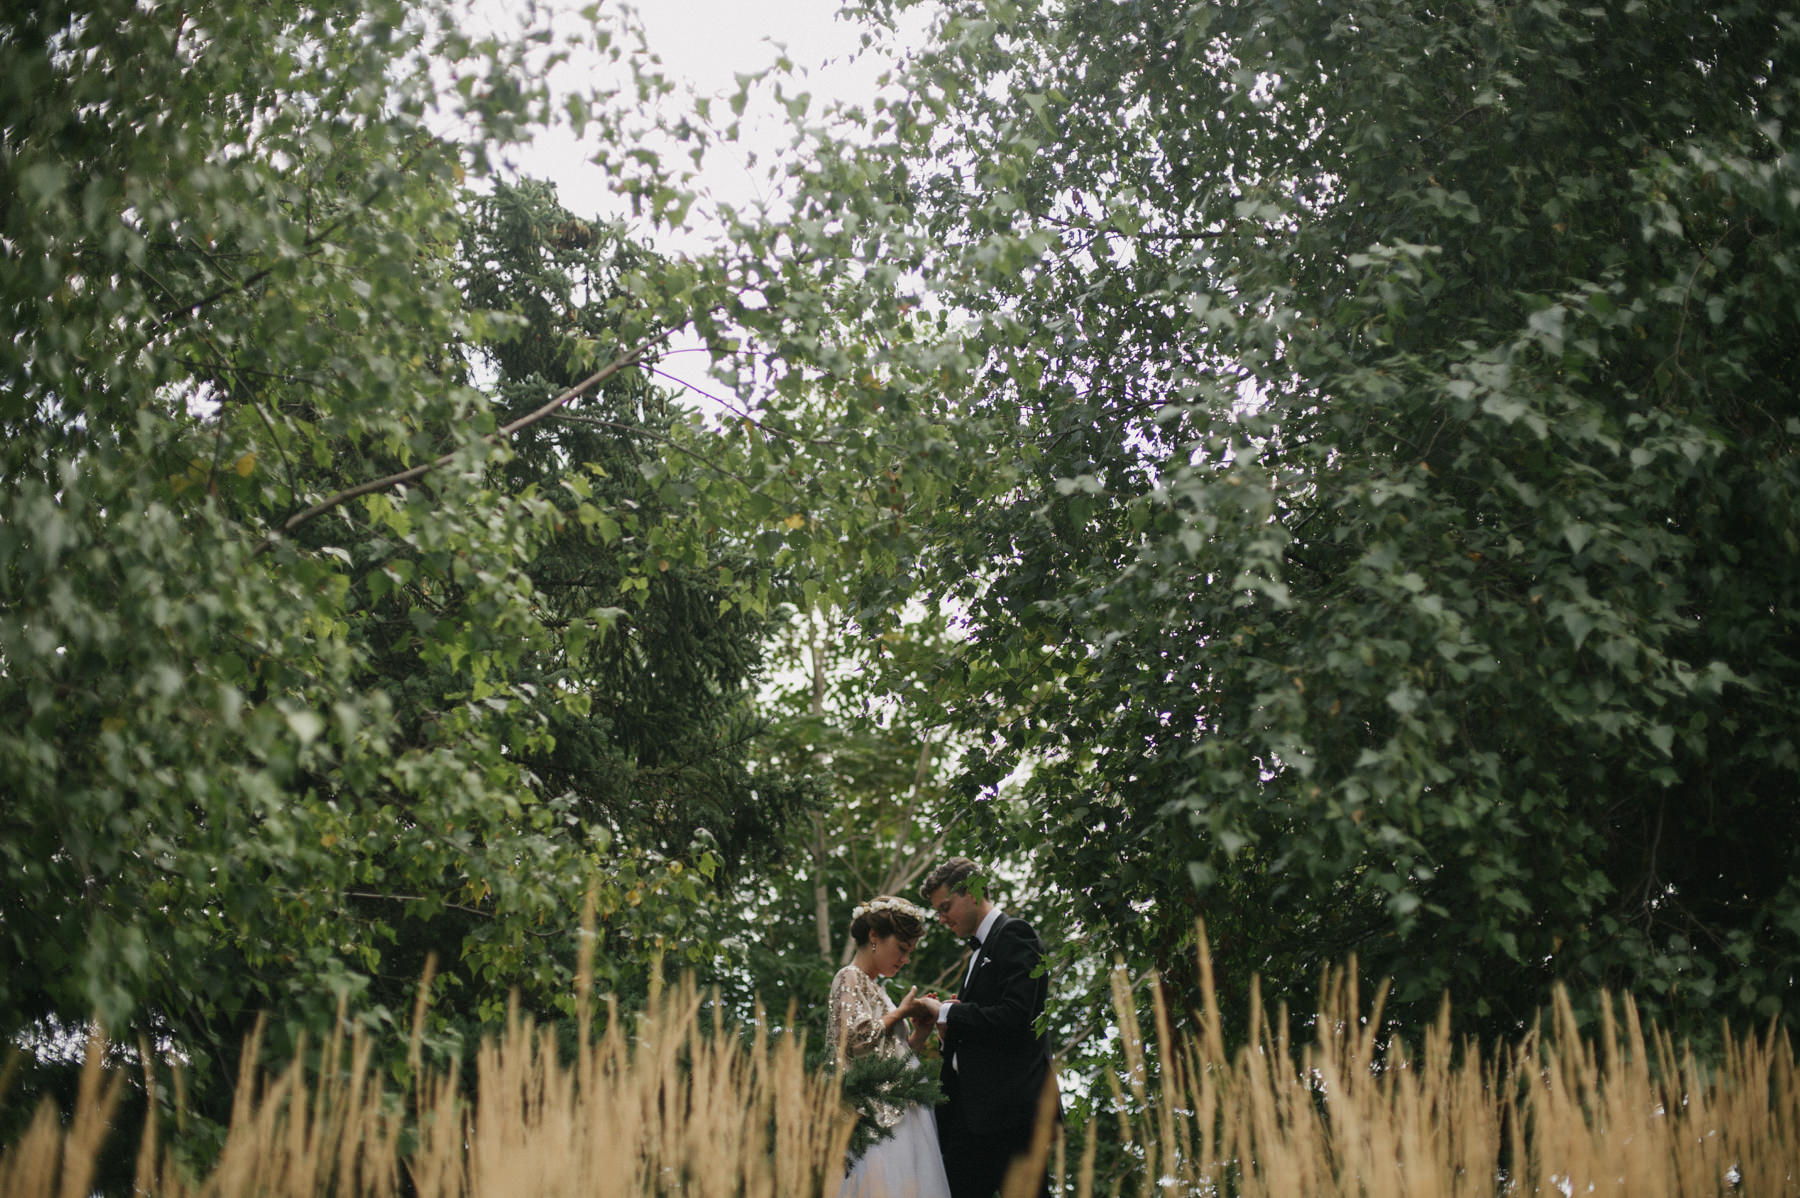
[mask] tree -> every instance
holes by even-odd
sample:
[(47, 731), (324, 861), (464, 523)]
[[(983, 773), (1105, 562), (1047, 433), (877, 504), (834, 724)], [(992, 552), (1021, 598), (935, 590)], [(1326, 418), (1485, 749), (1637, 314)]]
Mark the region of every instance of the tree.
[[(141, 1013), (162, 1036), (175, 1013), (227, 1028), (301, 983), (314, 1002), (335, 1003), (373, 947), (333, 917), (360, 881), (345, 845), (374, 830), (349, 821), (340, 797), (315, 785), (322, 772), (395, 796), (451, 785), (479, 801), (507, 788), (505, 763), (491, 758), (464, 771), (442, 745), (396, 753), (389, 700), (357, 686), (342, 617), (355, 580), (343, 551), (311, 524), (306, 543), (276, 532), (283, 517), (400, 459), (443, 449), (430, 430), (467, 421), (478, 406), (451, 354), (465, 327), (446, 267), (454, 235), (454, 153), (420, 129), (418, 78), (359, 91), (421, 39), (403, 32), (401, 9), (253, 11), (225, 5), (156, 12), (120, 5), (80, 11), (52, 6), (7, 18), (7, 219), (5, 395), (4, 736), (0, 761), (12, 803), (4, 845), (4, 1012), (9, 1029), (46, 1014), (77, 1021), (95, 1012), (122, 1031)], [(506, 552), (511, 530), (480, 516), (448, 515), (431, 529), (479, 552)], [(413, 510), (433, 517), (438, 496), (419, 488)], [(404, 839), (402, 803), (387, 806), (390, 832)], [(183, 1043), (197, 1055), (235, 1047), (235, 1029), (224, 1044)], [(316, 77), (291, 77), (309, 53), (320, 59)], [(483, 597), (504, 609), (504, 586)]]
[[(771, 644), (771, 659), (777, 666), (761, 704), (776, 728), (759, 749), (768, 765), (808, 775), (830, 800), (791, 827), (782, 868), (748, 875), (740, 885), (740, 906), (747, 916), (739, 959), (719, 972), (742, 979), (738, 1001), (798, 999), (800, 1023), (824, 1055), (825, 997), (835, 972), (849, 963), (855, 947), (848, 932), (854, 905), (884, 893), (919, 901), (916, 886), (943, 852), (949, 831), (942, 812), (957, 750), (938, 729), (918, 723), (915, 705), (894, 699), (903, 666), (879, 667), (877, 661), (929, 662), (942, 648), (942, 623), (934, 612), (877, 637), (837, 631), (823, 614), (797, 612)], [(901, 985), (930, 986), (954, 970), (964, 948), (952, 938), (929, 929)]]
[[(272, 1055), (339, 1018), (404, 1021), (431, 951), (438, 957), (432, 1039), (502, 1017), (510, 989), (540, 1012), (571, 1009), (576, 930), (585, 895), (596, 897), (606, 937), (600, 982), (628, 996), (702, 923), (731, 862), (755, 863), (808, 793), (795, 779), (751, 767), (748, 702), (773, 582), (695, 485), (694, 433), (637, 371), (694, 303), (691, 268), (651, 259), (617, 229), (585, 227), (529, 186), (469, 199), (496, 143), (548, 117), (534, 47), (472, 43), (434, 6), (219, 3), (39, 7), (0, 18), (0, 166), (6, 189), (0, 304), (9, 332), (0, 367), (0, 778), (0, 1023), (9, 1035), (99, 1017), (122, 1042), (145, 1041), (189, 1061), (195, 1114), (223, 1119), (242, 1038), (268, 1010)], [(593, 131), (616, 132), (620, 114), (594, 102)], [(433, 132), (460, 119), (472, 132), (460, 143)]]
[[(804, 772), (769, 767), (769, 718), (754, 710), (752, 689), (764, 669), (772, 603), (784, 593), (765, 563), (749, 554), (730, 508), (737, 492), (709, 493), (720, 472), (707, 455), (708, 433), (662, 389), (640, 376), (604, 390), (522, 435), (495, 484), (503, 492), (563, 490), (561, 518), (528, 566), (545, 624), (554, 630), (560, 650), (539, 666), (553, 749), (527, 759), (547, 790), (578, 795), (580, 811), (620, 840), (691, 860), (693, 845), (706, 845), (721, 887), (768, 864), (788, 823), (815, 801)], [(478, 218), (466, 243), (473, 303), (509, 311), (523, 322), (489, 347), (501, 405), (527, 407), (543, 394), (573, 386), (596, 345), (616, 344), (621, 276), (630, 269), (659, 270), (655, 260), (608, 229), (581, 220), (558, 205), (545, 185), (502, 186), (475, 206)], [(761, 587), (770, 598), (745, 602), (750, 585)]]
[[(1296, 1003), (1320, 965), (1357, 952), (1366, 971), (1396, 976), (1401, 1018), (1426, 1010), (1447, 987), (1474, 1028), (1508, 1032), (1529, 1021), (1554, 981), (1632, 989), (1651, 1012), (1701, 1036), (1720, 1018), (1793, 1021), (1800, 950), (1800, 833), (1794, 736), (1796, 545), (1796, 161), (1788, 147), (1797, 26), (1774, 5), (1479, 3), (1452, 7), (1032, 3), (951, 3), (891, 109), (889, 142), (858, 162), (887, 181), (864, 206), (909, 204), (927, 278), (978, 365), (958, 395), (967, 429), (984, 428), (996, 465), (929, 511), (928, 590), (967, 611), (971, 638), (938, 694), (944, 715), (986, 743), (970, 756), (964, 798), (997, 846), (1022, 835), (1083, 925), (1179, 975), (1204, 914), (1231, 993), (1255, 970)], [(1025, 826), (1004, 824), (991, 788), (1029, 765)]]

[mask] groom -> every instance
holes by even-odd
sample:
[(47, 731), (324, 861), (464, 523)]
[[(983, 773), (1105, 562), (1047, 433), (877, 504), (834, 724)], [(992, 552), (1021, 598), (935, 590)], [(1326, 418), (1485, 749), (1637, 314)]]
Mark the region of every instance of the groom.
[[(1047, 1089), (1052, 1107), (1058, 1106), (1047, 1034), (1036, 1033), (1035, 1024), (1045, 1009), (1047, 978), (1033, 976), (1046, 950), (1030, 925), (999, 910), (987, 897), (980, 868), (968, 858), (953, 857), (939, 864), (922, 883), (921, 893), (945, 925), (972, 944), (972, 957), (957, 998), (940, 1002), (934, 997), (917, 999), (936, 1021), (943, 1047), (945, 1101), (936, 1109), (938, 1137), (953, 1198), (988, 1198), (999, 1188), (1013, 1159), (1028, 1152), (1038, 1112)], [(1038, 1193), (1049, 1194), (1047, 1177), (1039, 1177)]]

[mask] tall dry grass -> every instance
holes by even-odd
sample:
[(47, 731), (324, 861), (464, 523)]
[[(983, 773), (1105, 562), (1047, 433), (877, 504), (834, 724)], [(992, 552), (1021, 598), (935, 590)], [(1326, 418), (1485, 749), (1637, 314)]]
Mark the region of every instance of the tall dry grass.
[[(1064, 1181), (1076, 1195), (1236, 1195), (1245, 1198), (1462, 1198), (1503, 1195), (1608, 1195), (1641, 1198), (1735, 1194), (1800, 1196), (1800, 1073), (1786, 1033), (1727, 1038), (1724, 1059), (1709, 1069), (1657, 1030), (1643, 1027), (1629, 998), (1617, 1018), (1609, 1001), (1597, 1037), (1584, 1037), (1565, 994), (1556, 994), (1550, 1026), (1491, 1056), (1453, 1039), (1447, 1003), (1415, 1047), (1385, 1036), (1382, 1014), (1385, 986), (1365, 1008), (1350, 970), (1327, 977), (1309, 1043), (1295, 1044), (1285, 1013), (1253, 1023), (1237, 1052), (1227, 1052), (1204, 941), (1200, 959), (1205, 1006), (1196, 1036), (1175, 1036), (1160, 991), (1151, 990), (1152, 1034), (1140, 1027), (1123, 970), (1113, 980), (1126, 1067), (1108, 1079), (1118, 1124), (1111, 1130), (1137, 1165), (1123, 1176), (1095, 1177), (1095, 1128)], [(1016, 1185), (1006, 1198), (1023, 1198), (1027, 1188)]]
[[(1366, 1005), (1348, 973), (1330, 979), (1306, 1043), (1295, 1043), (1285, 1015), (1258, 1020), (1229, 1052), (1202, 949), (1205, 1006), (1195, 1035), (1177, 1035), (1155, 989), (1144, 1028), (1121, 972), (1114, 987), (1125, 1067), (1100, 1083), (1111, 1088), (1112, 1110), (1073, 1145), (1041, 1134), (1056, 1192), (1065, 1194), (1413, 1198), (1489, 1195), (1800, 1195), (1800, 1077), (1786, 1036), (1728, 1037), (1724, 1059), (1708, 1069), (1638, 1019), (1629, 1001), (1591, 1037), (1581, 1035), (1567, 1001), (1558, 998), (1550, 1027), (1495, 1055), (1453, 1041), (1447, 1009), (1413, 1046), (1384, 1039), (1381, 993)], [(571, 1062), (560, 1061), (549, 1034), (518, 1018), (479, 1052), (477, 1095), (462, 1094), (453, 1076), (429, 1076), (403, 1096), (377, 1084), (370, 1040), (352, 1036), (323, 1045), (322, 1064), (266, 1076), (246, 1067), (223, 1152), (205, 1178), (187, 1177), (171, 1164), (157, 1127), (111, 1128), (123, 1079), (100, 1066), (103, 1044), (92, 1042), (78, 1100), (66, 1120), (46, 1106), (18, 1142), (0, 1148), (0, 1194), (10, 1198), (86, 1198), (104, 1136), (139, 1134), (137, 1193), (185, 1196), (490, 1198), (504, 1196), (805, 1198), (832, 1191), (852, 1127), (832, 1081), (807, 1072), (799, 1042), (736, 1035), (688, 984), (656, 995), (642, 1014), (612, 1011)]]
[[(479, 1050), (476, 1095), (463, 1094), (453, 1074), (427, 1075), (409, 1096), (385, 1092), (371, 1066), (375, 1044), (365, 1035), (334, 1039), (311, 1069), (302, 1065), (305, 1048), (283, 1072), (264, 1079), (248, 1064), (240, 1077), (225, 1146), (207, 1177), (185, 1177), (162, 1149), (154, 1123), (143, 1129), (133, 1190), (173, 1198), (384, 1198), (501, 1198), (620, 1198), (672, 1194), (706, 1198), (783, 1198), (820, 1193), (838, 1178), (853, 1126), (833, 1081), (808, 1071), (797, 1039), (742, 1038), (704, 1015), (702, 998), (690, 983), (658, 995), (640, 1015), (611, 1012), (598, 1036), (583, 1035), (577, 1061), (559, 1061), (554, 1033), (517, 1018)], [(0, 1149), (0, 1196), (7, 1198), (86, 1198), (122, 1080), (103, 1077), (101, 1043), (91, 1043), (78, 1101), (68, 1125), (46, 1104), (18, 1142)], [(408, 1120), (416, 1121), (416, 1143), (406, 1149)]]

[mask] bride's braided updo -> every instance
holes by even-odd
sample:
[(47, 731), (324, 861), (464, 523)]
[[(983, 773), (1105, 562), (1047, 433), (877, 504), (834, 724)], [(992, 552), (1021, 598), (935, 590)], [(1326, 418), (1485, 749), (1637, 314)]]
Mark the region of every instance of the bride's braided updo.
[(926, 912), (904, 899), (886, 895), (882, 895), (856, 907), (850, 929), (853, 940), (859, 946), (867, 945), (875, 937), (897, 936), (904, 942), (915, 942), (922, 937), (925, 928)]

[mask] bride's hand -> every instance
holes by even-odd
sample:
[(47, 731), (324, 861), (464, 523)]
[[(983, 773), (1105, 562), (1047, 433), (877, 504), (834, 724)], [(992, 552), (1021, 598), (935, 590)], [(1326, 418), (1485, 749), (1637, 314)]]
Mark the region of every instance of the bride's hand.
[(902, 1018), (912, 1018), (916, 1013), (916, 1004), (917, 986), (912, 986), (896, 1006), (896, 1011)]

